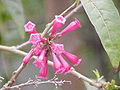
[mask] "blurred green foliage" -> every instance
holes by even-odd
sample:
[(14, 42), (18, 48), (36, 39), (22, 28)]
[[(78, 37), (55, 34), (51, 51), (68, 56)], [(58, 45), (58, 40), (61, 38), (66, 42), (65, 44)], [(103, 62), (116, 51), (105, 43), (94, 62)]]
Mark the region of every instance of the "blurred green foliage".
[(2, 2), (12, 17), (12, 18), (14, 21), (16, 25), (17, 29), (19, 32), (18, 32), (21, 38), (25, 38), (25, 34), (23, 26), (24, 26), (25, 22), (25, 16), (24, 15), (22, 1), (20, 0), (2, 0)]
[(0, 23), (4, 23), (7, 22), (12, 19), (9, 13), (9, 11), (8, 13), (1, 1), (0, 2)]

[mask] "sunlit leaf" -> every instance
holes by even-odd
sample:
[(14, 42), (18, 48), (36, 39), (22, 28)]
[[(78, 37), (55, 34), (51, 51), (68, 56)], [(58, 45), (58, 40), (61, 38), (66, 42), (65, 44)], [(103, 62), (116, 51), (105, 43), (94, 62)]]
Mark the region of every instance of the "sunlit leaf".
[(14, 20), (17, 26), (17, 30), (18, 29), (20, 34), (23, 39), (24, 37), (24, 30), (23, 26), (25, 22), (24, 14), (23, 11), (22, 2), (21, 1), (23, 0), (2, 0), (2, 1), (9, 12)]
[(114, 68), (117, 68), (119, 64), (120, 60), (120, 36), (119, 38), (120, 34), (120, 17), (118, 12), (113, 2), (111, 1), (113, 0), (81, 0), (83, 6), (91, 22), (94, 26), (100, 38), (102, 44), (104, 48), (108, 54), (108, 55), (110, 58), (110, 60)]

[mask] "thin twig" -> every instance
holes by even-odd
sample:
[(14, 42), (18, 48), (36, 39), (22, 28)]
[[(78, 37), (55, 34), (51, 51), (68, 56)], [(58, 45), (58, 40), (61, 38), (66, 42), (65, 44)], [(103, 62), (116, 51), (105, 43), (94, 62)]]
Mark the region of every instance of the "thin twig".
[(16, 49), (20, 49), (25, 46), (31, 43), (27, 41), (21, 44), (16, 46)]
[(18, 90), (26, 86), (30, 86), (33, 85), (37, 86), (37, 85), (49, 83), (49, 84), (53, 84), (57, 87), (56, 88), (59, 86), (63, 85), (65, 83), (70, 83), (71, 85), (71, 81), (62, 80), (58, 80), (58, 78), (56, 76), (51, 79), (46, 81), (41, 81), (40, 79), (34, 80), (28, 80), (27, 82), (10, 87), (7, 87), (3, 89), (0, 89), (1, 90), (7, 90), (5, 89), (9, 90), (7, 89), (11, 90), (18, 89)]
[(85, 81), (87, 82), (92, 86), (96, 87), (97, 88), (101, 88), (102, 85), (99, 83), (97, 83), (95, 82), (83, 75), (78, 72), (74, 71), (71, 72), (71, 73), (79, 78), (80, 78)]
[[(95, 82), (83, 75), (78, 72), (77, 73), (74, 69), (71, 73), (72, 74), (75, 76), (76, 76), (81, 79), (87, 82), (91, 85), (97, 88), (101, 88), (102, 86), (102, 84), (98, 83)], [(14, 47), (4, 46), (0, 45), (0, 49), (3, 50), (9, 51), (13, 53), (19, 54), (20, 55), (25, 56), (27, 53), (23, 51), (15, 49)], [(54, 64), (50, 61), (47, 63), (52, 66)], [(34, 59), (36, 59), (36, 56), (31, 57)], [(13, 50), (13, 48), (14, 48), (14, 49)]]
[(74, 3), (64, 11), (59, 15), (65, 16), (66, 12), (67, 13), (72, 9), (73, 10), (75, 8), (76, 4), (76, 2)]
[(82, 4), (80, 4), (68, 14), (64, 17), (67, 19), (68, 18), (78, 11), (82, 6)]

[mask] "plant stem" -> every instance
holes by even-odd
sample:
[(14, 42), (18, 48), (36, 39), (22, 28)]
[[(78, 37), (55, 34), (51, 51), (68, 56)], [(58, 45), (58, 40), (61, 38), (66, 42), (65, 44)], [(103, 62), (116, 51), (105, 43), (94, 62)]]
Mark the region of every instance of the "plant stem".
[[(101, 88), (102, 86), (102, 84), (98, 83), (95, 82), (85, 76), (78, 72), (74, 70), (70, 73), (77, 77), (87, 82), (92, 86), (96, 87), (97, 88)], [(7, 87), (12, 85), (13, 84), (15, 80), (23, 69), (24, 69), (25, 66), (22, 64), (21, 65), (17, 70), (17, 71), (14, 72), (12, 78), (8, 81), (9, 82), (5, 84), (3, 88), (0, 89), (1, 90), (5, 90), (6, 87), (7, 89)], [(17, 54), (24, 56), (28, 54), (27, 53), (23, 51), (15, 49), (14, 47), (4, 46), (0, 45), (0, 49), (3, 50), (11, 52)], [(54, 64), (50, 61), (47, 63), (52, 66)], [(36, 59), (38, 57), (34, 56), (33, 55), (32, 59)]]

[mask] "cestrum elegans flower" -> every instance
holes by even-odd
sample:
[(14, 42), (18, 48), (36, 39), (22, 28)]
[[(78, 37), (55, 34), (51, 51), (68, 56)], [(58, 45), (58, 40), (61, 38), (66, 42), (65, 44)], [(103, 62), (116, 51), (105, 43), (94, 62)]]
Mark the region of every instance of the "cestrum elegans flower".
[(31, 34), (29, 40), (29, 41), (32, 45), (32, 47), (28, 54), (24, 57), (23, 61), (23, 65), (24, 64), (26, 65), (30, 60), (33, 55), (37, 56), (36, 60), (33, 63), (33, 65), (36, 65), (34, 66), (40, 69), (38, 74), (37, 78), (41, 78), (45, 79), (47, 78), (48, 70), (48, 55), (50, 55), (52, 56), (53, 64), (53, 69), (55, 70), (55, 74), (59, 74), (66, 73), (64, 74), (71, 72), (73, 69), (65, 59), (69, 60), (71, 63), (72, 64), (75, 66), (79, 65), (81, 61), (82, 60), (75, 55), (66, 51), (65, 52), (64, 45), (62, 44), (56, 44), (53, 40), (60, 38), (61, 36), (78, 28), (82, 26), (81, 25), (78, 19), (76, 19), (70, 23), (67, 27), (60, 32), (58, 33), (56, 33), (59, 29), (60, 28), (65, 24), (66, 20), (63, 16), (57, 15), (56, 14), (55, 19), (52, 26), (50, 30), (50, 32), (47, 38), (45, 38), (41, 37), (41, 36), (36, 30), (36, 25), (30, 21), (26, 24), (24, 25), (25, 31)]

